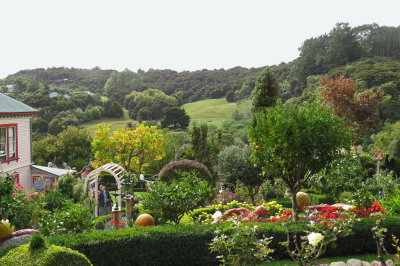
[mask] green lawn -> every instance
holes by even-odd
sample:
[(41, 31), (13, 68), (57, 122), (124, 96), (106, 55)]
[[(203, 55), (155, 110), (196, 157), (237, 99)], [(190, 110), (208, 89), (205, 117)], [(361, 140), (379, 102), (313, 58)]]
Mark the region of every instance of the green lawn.
[(138, 122), (129, 118), (129, 116), (128, 111), (124, 109), (124, 117), (122, 118), (104, 118), (88, 122), (81, 125), (82, 126), (88, 129), (91, 133), (93, 135), (95, 134), (97, 127), (101, 124), (111, 124), (111, 131), (113, 131), (118, 130), (118, 129), (127, 127), (127, 123), (130, 122), (135, 125)]
[(228, 103), (224, 97), (220, 99), (211, 99), (194, 102), (183, 105), (183, 107), (188, 114), (191, 118), (191, 122), (203, 123), (203, 122), (220, 127), (222, 126), (223, 122), (232, 120), (232, 114), (237, 108), (237, 103)]

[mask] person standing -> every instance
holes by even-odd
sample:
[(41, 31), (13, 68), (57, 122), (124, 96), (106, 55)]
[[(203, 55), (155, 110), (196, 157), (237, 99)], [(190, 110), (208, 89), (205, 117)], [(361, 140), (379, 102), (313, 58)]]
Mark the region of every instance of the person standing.
[(106, 215), (111, 213), (111, 209), (112, 201), (110, 195), (110, 194), (106, 189), (104, 185), (100, 185), (100, 190), (98, 199), (99, 201), (99, 206), (98, 204), (99, 210), (99, 216)]

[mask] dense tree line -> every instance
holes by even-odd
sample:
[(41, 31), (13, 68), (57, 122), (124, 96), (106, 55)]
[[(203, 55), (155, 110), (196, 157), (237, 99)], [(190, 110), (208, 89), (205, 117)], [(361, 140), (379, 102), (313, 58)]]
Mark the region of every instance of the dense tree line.
[(42, 68), (39, 68), (31, 70), (22, 70), (14, 74), (9, 76), (9, 78), (13, 77), (24, 76), (31, 77), (38, 81), (48, 85), (52, 84), (61, 86), (68, 85), (70, 88), (82, 86), (87, 88), (93, 92), (101, 92), (105, 83), (110, 76), (113, 70), (103, 70), (97, 67), (90, 69), (66, 68), (64, 67), (55, 67), (46, 69)]

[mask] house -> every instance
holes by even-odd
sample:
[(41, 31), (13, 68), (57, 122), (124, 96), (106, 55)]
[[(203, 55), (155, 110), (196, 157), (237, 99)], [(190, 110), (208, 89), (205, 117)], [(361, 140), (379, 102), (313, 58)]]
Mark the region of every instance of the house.
[(50, 92), (48, 96), (52, 98), (54, 97), (58, 97), (59, 95), (59, 93), (57, 92)]
[(77, 172), (74, 170), (62, 169), (55, 167), (48, 167), (33, 165), (32, 161), (31, 140), (31, 117), (39, 112), (37, 110), (29, 106), (0, 93), (0, 174), (5, 172), (14, 174), (15, 182), (21, 184), (29, 191), (35, 190), (40, 191), (51, 189), (55, 189), (59, 177), (67, 174)]
[(61, 176), (68, 174), (71, 174), (77, 171), (69, 169), (62, 169), (54, 167), (48, 167), (36, 165), (32, 165), (31, 169), (32, 175), (32, 179), (33, 189), (36, 191), (54, 190), (56, 188), (58, 180)]
[(15, 100), (1, 93), (0, 94), (0, 172), (15, 173), (14, 177), (16, 182), (22, 184), (28, 191), (32, 190), (32, 178), (31, 167), (32, 163), (31, 140), (31, 117), (39, 112), (37, 110), (25, 104)]

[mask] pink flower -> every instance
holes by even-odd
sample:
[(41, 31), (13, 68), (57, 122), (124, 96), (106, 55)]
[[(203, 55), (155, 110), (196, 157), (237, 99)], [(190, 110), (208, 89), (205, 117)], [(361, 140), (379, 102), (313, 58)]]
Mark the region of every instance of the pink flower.
[(15, 197), (16, 195), (16, 193), (12, 193), (12, 196)]
[(26, 197), (31, 198), (33, 197), (37, 194), (34, 193), (30, 194)]
[(15, 183), (15, 188), (18, 189), (25, 189), (25, 187), (19, 183), (17, 183), (16, 185)]

